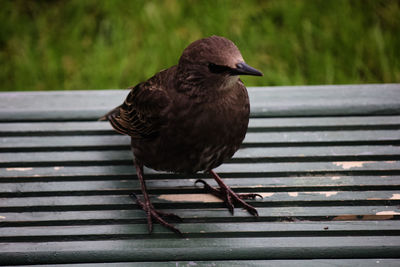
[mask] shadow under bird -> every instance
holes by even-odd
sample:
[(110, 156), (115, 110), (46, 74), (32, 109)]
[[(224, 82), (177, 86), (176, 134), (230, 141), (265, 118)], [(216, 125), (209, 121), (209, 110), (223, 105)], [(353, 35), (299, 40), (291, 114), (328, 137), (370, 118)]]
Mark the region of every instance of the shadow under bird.
[(143, 200), (133, 195), (140, 207), (146, 212), (149, 232), (152, 232), (154, 221), (181, 235), (179, 230), (167, 221), (168, 219), (181, 220), (178, 216), (156, 210), (150, 200), (147, 191), (143, 173), (143, 166), (162, 171), (190, 174), (202, 171), (210, 173), (218, 184), (220, 188), (215, 188), (200, 179), (195, 183), (202, 183), (205, 190), (223, 200), (232, 214), (235, 205), (245, 209), (254, 216), (258, 216), (257, 210), (243, 200), (246, 199), (255, 199), (259, 194), (237, 194), (225, 184), (213, 169), (222, 164), (224, 160), (231, 158), (239, 148), (245, 136), (248, 127), (250, 108), (247, 90), (238, 75), (249, 75), (262, 76), (261, 72), (251, 67), (245, 63), (239, 50), (233, 42), (223, 37), (213, 36), (192, 42), (183, 52), (178, 64), (156, 74), (148, 80), (130, 88), (131, 90), (123, 104), (117, 107), (105, 115), (101, 120), (108, 120), (117, 132), (131, 136), (131, 145), (133, 152), (137, 176), (140, 182)]

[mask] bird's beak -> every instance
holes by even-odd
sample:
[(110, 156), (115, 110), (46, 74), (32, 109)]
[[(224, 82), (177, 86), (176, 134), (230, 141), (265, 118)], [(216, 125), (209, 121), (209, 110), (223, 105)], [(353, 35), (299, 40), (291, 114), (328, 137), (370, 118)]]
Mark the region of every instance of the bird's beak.
[(244, 62), (239, 62), (241, 63), (236, 64), (236, 68), (233, 70), (235, 70), (235, 74), (240, 75), (250, 75), (259, 76), (263, 76), (263, 73), (256, 69), (248, 65)]

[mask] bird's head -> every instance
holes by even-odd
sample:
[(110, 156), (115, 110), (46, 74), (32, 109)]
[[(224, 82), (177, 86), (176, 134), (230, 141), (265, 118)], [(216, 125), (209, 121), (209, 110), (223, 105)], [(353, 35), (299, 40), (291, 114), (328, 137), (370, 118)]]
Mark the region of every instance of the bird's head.
[(209, 81), (218, 86), (224, 84), (228, 85), (238, 81), (238, 75), (247, 75), (262, 76), (263, 74), (258, 70), (246, 64), (237, 46), (231, 41), (223, 37), (217, 36), (212, 36), (210, 37), (198, 40), (190, 44), (183, 52), (180, 58), (178, 67), (179, 71), (184, 77), (186, 79), (195, 83), (204, 82), (206, 87), (213, 86), (207, 81)]

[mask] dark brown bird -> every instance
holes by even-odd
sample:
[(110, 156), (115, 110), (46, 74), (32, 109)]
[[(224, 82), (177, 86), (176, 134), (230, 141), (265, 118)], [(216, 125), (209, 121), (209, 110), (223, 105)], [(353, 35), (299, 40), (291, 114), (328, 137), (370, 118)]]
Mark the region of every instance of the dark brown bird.
[(195, 173), (199, 171), (209, 172), (219, 185), (219, 189), (209, 186), (203, 179), (195, 182), (203, 184), (206, 190), (224, 200), (233, 215), (234, 204), (241, 206), (253, 215), (258, 216), (257, 210), (242, 199), (253, 199), (260, 195), (254, 194), (237, 194), (230, 189), (213, 170), (227, 159), (231, 158), (239, 148), (245, 136), (248, 125), (250, 108), (247, 90), (237, 75), (249, 75), (262, 76), (261, 72), (251, 67), (245, 63), (239, 50), (233, 42), (223, 37), (212, 36), (193, 42), (184, 50), (178, 64), (158, 73), (145, 82), (140, 83), (132, 88), (124, 103), (106, 114), (102, 119), (108, 119), (115, 130), (123, 134), (131, 136), (131, 143), (137, 175), (141, 185), (143, 200), (136, 199), (137, 203), (147, 214), (149, 232), (152, 232), (152, 222), (155, 221), (177, 233), (182, 233), (164, 219), (171, 218), (179, 219), (177, 215), (163, 213), (155, 209), (149, 199), (143, 175), (143, 165), (156, 170), (178, 173)]

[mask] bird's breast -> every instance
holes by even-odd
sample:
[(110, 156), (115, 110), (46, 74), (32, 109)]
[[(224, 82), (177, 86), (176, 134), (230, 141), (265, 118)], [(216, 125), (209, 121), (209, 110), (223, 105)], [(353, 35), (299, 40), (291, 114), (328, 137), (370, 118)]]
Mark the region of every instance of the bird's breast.
[(142, 160), (146, 166), (159, 170), (177, 172), (192, 173), (203, 170), (209, 170), (218, 166), (225, 160), (233, 156), (241, 144), (245, 136), (247, 129), (249, 117), (249, 104), (246, 90), (244, 93), (216, 98), (212, 101), (197, 103), (189, 99), (181, 101), (172, 105), (172, 107), (168, 112), (167, 122), (161, 129), (158, 138), (152, 142), (138, 144), (136, 147), (140, 147), (140, 152), (137, 148), (135, 155), (142, 156)]
[(209, 144), (223, 144), (227, 141), (233, 143), (232, 139), (243, 138), (248, 126), (250, 107), (247, 92), (244, 87), (233, 87), (234, 90), (218, 93), (208, 97), (207, 101), (198, 103), (189, 100), (184, 101), (183, 105), (174, 105), (175, 109), (170, 114), (168, 129), (172, 129), (179, 130), (182, 136), (189, 136), (200, 143)]

